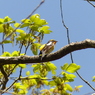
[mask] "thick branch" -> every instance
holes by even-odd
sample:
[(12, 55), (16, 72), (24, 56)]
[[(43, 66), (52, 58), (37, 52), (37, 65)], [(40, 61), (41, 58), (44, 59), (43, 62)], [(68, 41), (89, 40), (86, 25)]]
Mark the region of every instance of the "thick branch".
[(24, 55), (26, 56), (11, 57), (0, 57), (0, 64), (20, 64), (18, 63), (24, 64), (33, 63), (37, 63), (51, 61), (59, 59), (65, 56), (71, 52), (78, 50), (90, 48), (95, 48), (95, 41), (94, 40), (86, 39), (86, 40), (79, 42), (72, 43), (63, 47), (59, 50), (55, 52), (50, 54), (47, 56), (42, 60), (41, 59), (38, 55), (36, 56), (28, 56)]

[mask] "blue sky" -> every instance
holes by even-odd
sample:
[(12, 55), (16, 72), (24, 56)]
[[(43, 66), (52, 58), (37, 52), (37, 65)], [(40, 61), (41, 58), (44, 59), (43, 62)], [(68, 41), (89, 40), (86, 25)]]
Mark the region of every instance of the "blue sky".
[[(63, 0), (63, 11), (64, 19), (65, 23), (69, 29), (70, 34), (70, 38), (71, 42), (74, 42), (81, 41), (86, 39), (90, 39), (95, 40), (95, 8), (90, 5), (90, 4), (83, 0)], [(36, 13), (40, 14), (41, 18), (46, 20), (49, 24), (50, 28), (53, 32), (51, 34), (47, 35), (45, 35), (45, 37), (42, 43), (46, 43), (49, 39), (56, 39), (58, 42), (54, 51), (56, 51), (60, 49), (62, 47), (68, 44), (67, 41), (66, 30), (63, 26), (61, 21), (60, 8), (60, 0), (45, 0), (45, 3), (34, 13)], [(20, 22), (20, 20), (25, 18), (32, 12), (35, 7), (39, 4), (40, 0), (11, 0), (5, 1), (7, 0), (4, 0), (0, 1), (0, 18), (5, 18), (3, 17), (8, 16), (10, 17), (18, 22)], [(81, 69), (79, 70), (79, 74), (93, 86), (95, 87), (95, 83), (92, 82), (92, 78), (95, 74), (95, 49), (83, 49), (85, 50), (81, 50), (73, 52), (73, 58), (75, 63), (79, 65), (81, 65)], [(75, 80), (75, 82), (71, 83), (72, 87), (80, 85), (83, 85), (83, 88), (81, 88), (80, 92), (74, 92), (74, 94), (72, 95), (82, 95), (86, 93), (93, 92), (93, 90), (86, 84), (77, 76), (77, 77)], [(58, 73), (60, 70), (60, 66), (64, 64), (65, 63), (71, 63), (70, 56), (71, 55), (66, 55), (66, 56), (56, 61), (53, 61), (53, 62), (58, 68)], [(12, 48), (5, 48), (5, 51), (14, 52), (12, 51), (16, 50), (18, 49), (14, 47)], [(29, 50), (26, 54), (32, 56), (32, 54)]]

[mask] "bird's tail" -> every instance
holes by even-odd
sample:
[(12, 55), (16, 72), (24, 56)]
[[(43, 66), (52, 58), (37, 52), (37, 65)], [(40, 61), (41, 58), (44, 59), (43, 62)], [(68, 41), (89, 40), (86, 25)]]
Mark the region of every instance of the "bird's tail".
[(42, 52), (40, 50), (39, 56), (41, 59), (42, 60), (43, 59)]
[(39, 56), (41, 59), (41, 60), (46, 56), (44, 52), (42, 54), (42, 51), (40, 51)]

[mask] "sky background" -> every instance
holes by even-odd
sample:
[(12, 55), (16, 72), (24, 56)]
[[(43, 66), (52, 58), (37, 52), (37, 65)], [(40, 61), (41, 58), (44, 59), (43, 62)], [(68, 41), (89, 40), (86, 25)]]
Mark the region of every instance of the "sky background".
[[(63, 14), (65, 23), (69, 30), (70, 38), (71, 42), (75, 42), (82, 41), (86, 39), (88, 39), (95, 40), (95, 8), (93, 7), (87, 2), (83, 0), (63, 0)], [(34, 13), (36, 13), (40, 14), (41, 18), (41, 19), (45, 19), (49, 24), (50, 28), (53, 32), (51, 34), (47, 35), (46, 34), (42, 43), (46, 43), (48, 40), (52, 39), (56, 39), (58, 42), (56, 46), (54, 51), (56, 51), (60, 49), (62, 47), (68, 44), (67, 41), (66, 30), (63, 26), (61, 21), (60, 8), (60, 0), (45, 0), (44, 4)], [(7, 16), (11, 17), (14, 20), (18, 22), (20, 22), (20, 20), (26, 18), (33, 10), (39, 3), (42, 0), (0, 0), (0, 18), (5, 18), (3, 17)], [(92, 83), (92, 78), (95, 74), (95, 49), (83, 49), (85, 50), (81, 50), (73, 52), (73, 58), (75, 63), (79, 65), (81, 65), (81, 69), (78, 71), (81, 76), (86, 80), (94, 87), (95, 87), (95, 83), (93, 81)], [(80, 92), (74, 92), (73, 95), (83, 95), (90, 92), (93, 92), (93, 90), (77, 76), (77, 77), (73, 83), (69, 83), (73, 86), (72, 87), (80, 85), (84, 85), (83, 86), (80, 90)], [(64, 63), (71, 63), (70, 56), (69, 54), (64, 57), (58, 60), (52, 62), (58, 67), (57, 74), (61, 71), (60, 68)], [(15, 50), (18, 50), (17, 47), (13, 47), (11, 48), (6, 46), (5, 51), (12, 52)], [(32, 54), (29, 49), (26, 55), (32, 56)], [(28, 65), (28, 69), (32, 71)], [(3, 94), (6, 95), (8, 94)]]

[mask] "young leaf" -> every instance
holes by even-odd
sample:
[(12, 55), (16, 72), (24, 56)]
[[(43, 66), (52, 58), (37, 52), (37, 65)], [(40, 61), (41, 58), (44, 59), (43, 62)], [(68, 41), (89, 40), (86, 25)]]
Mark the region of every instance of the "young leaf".
[(34, 67), (33, 70), (34, 73), (38, 72), (40, 67), (40, 64), (36, 64), (31, 66)]
[(19, 23), (15, 23), (14, 26), (17, 27), (21, 24)]
[(84, 86), (82, 85), (78, 85), (80, 86), (75, 86), (74, 91), (80, 91), (80, 88)]
[(30, 75), (30, 71), (27, 71), (26, 74), (28, 77)]
[(94, 79), (91, 81), (95, 82), (95, 76), (91, 77)]
[(16, 32), (22, 33), (25, 32), (24, 30), (20, 29), (16, 29)]
[(0, 33), (4, 32), (3, 24), (0, 24)]
[(22, 19), (21, 22), (26, 23), (30, 23), (30, 20), (28, 19)]
[(4, 42), (3, 40), (3, 44), (6, 44), (11, 43), (13, 42), (9, 40), (5, 40)]
[(66, 63), (62, 66), (61, 67), (62, 70), (66, 70), (69, 65), (70, 64)]
[(54, 71), (58, 69), (57, 68), (54, 64), (50, 62), (47, 62), (45, 63), (48, 71), (52, 71), (52, 74), (56, 74), (56, 71)]
[(26, 68), (26, 64), (19, 64), (19, 67), (24, 68)]
[(12, 56), (19, 56), (19, 51), (14, 51), (13, 53), (12, 51)]
[(51, 30), (47, 30), (51, 27), (47, 26), (42, 26), (44, 27), (39, 28), (39, 32), (41, 32), (45, 34), (48, 34), (52, 32)]
[(35, 14), (31, 16), (30, 19), (33, 23), (36, 19), (40, 19), (40, 15), (39, 14)]
[(51, 87), (56, 85), (57, 84), (53, 81), (49, 81), (50, 88)]
[(7, 21), (13, 20), (9, 17), (7, 16), (5, 17), (4, 18), (4, 22), (9, 22)]
[(72, 73), (73, 73), (80, 69), (80, 66), (74, 63), (72, 63), (68, 66), (66, 71)]
[(31, 49), (34, 55), (37, 55), (38, 54), (38, 50), (40, 45), (39, 43), (35, 43), (31, 45)]
[(73, 91), (72, 87), (68, 84), (65, 84), (66, 91), (67, 90), (71, 92)]
[(1, 25), (4, 21), (4, 19), (0, 18), (0, 23)]
[(8, 57), (12, 55), (8, 52), (4, 52), (1, 56), (6, 57)]

